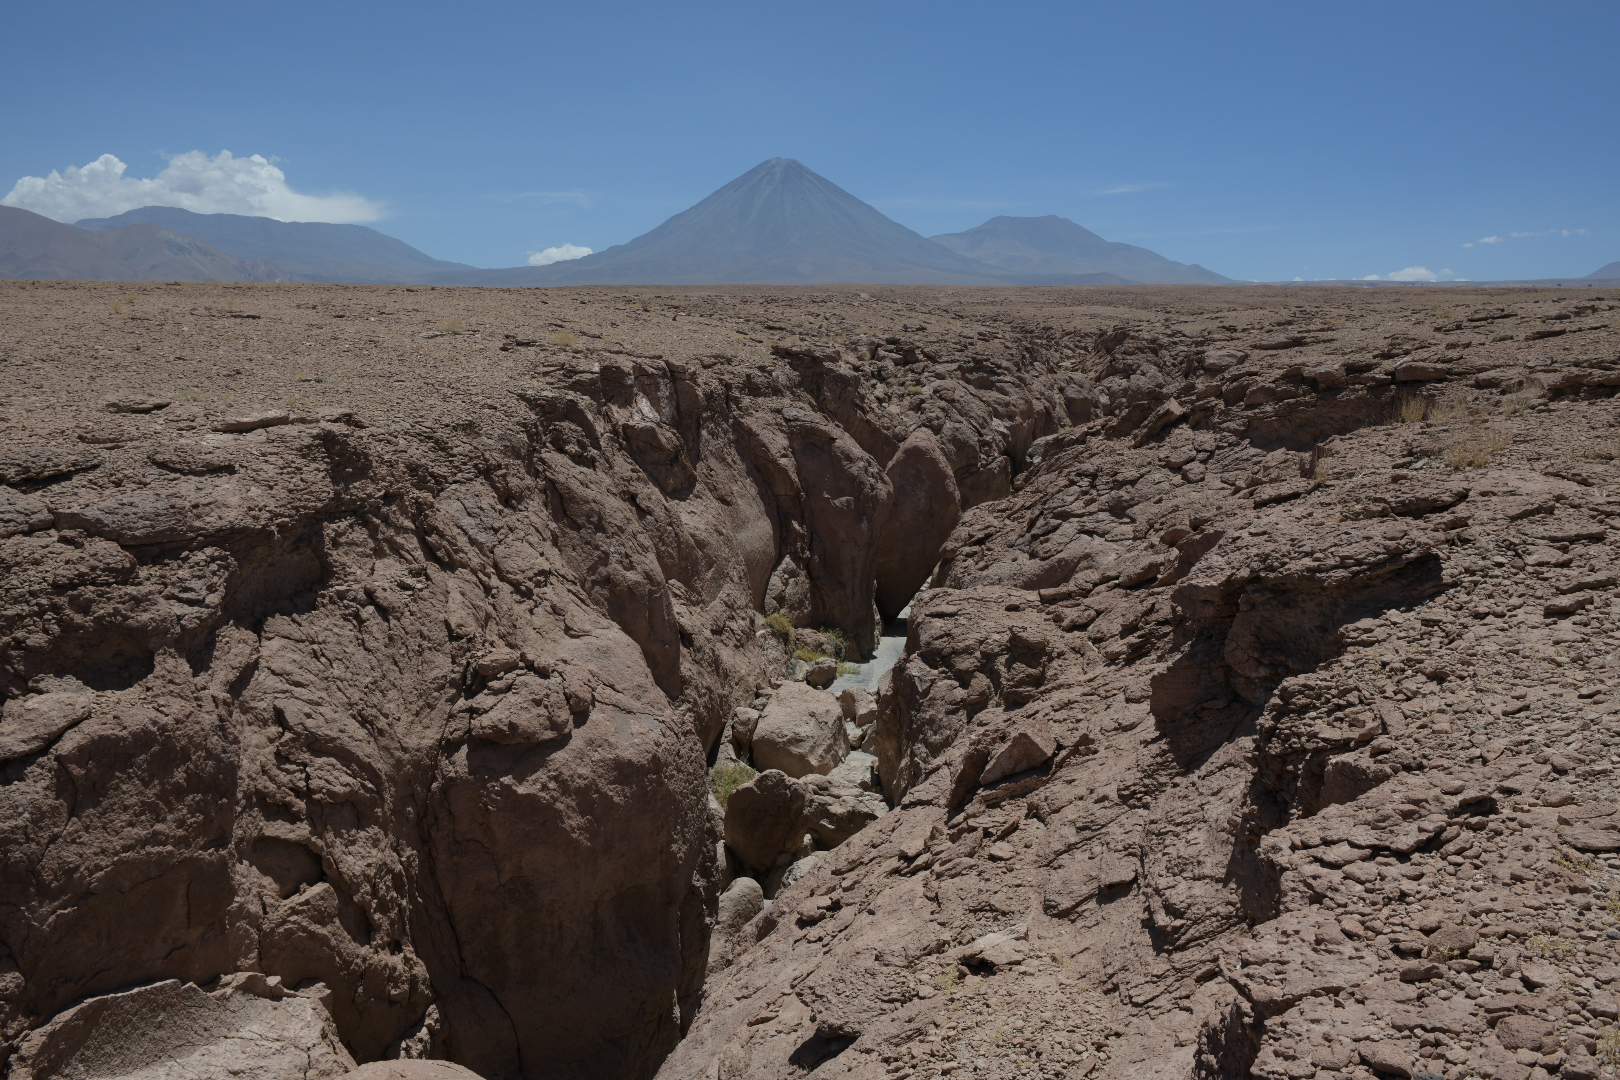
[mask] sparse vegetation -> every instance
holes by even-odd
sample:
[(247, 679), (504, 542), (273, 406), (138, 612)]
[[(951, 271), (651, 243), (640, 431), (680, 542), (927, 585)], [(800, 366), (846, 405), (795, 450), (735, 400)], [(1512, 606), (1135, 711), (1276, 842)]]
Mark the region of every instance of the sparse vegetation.
[(785, 640), (790, 639), (794, 629), (791, 621), (787, 615), (779, 610), (771, 613), (765, 617), (765, 622), (768, 628), (774, 633)]
[(1577, 950), (1573, 942), (1561, 938), (1540, 934), (1536, 934), (1526, 939), (1526, 946), (1545, 958), (1549, 959), (1571, 955)]
[(1415, 423), (1426, 419), (1431, 404), (1430, 399), (1420, 393), (1407, 393), (1399, 396), (1394, 409), (1396, 419), (1400, 422), (1407, 423)]
[(1502, 411), (1504, 415), (1515, 415), (1536, 404), (1544, 391), (1544, 385), (1538, 379), (1530, 378), (1517, 384), (1502, 402)]
[(441, 320), (437, 325), (437, 329), (445, 333), (459, 334), (465, 331), (465, 323), (460, 318), (454, 317)]
[(1611, 1026), (1604, 1029), (1598, 1036), (1597, 1056), (1604, 1066), (1611, 1069), (1620, 1068), (1620, 1027)]
[(840, 662), (838, 670), (838, 675), (852, 675), (860, 673), (861, 665), (847, 662)]
[(1478, 429), (1459, 433), (1445, 440), (1441, 446), (1439, 455), (1449, 467), (1458, 471), (1485, 467), (1490, 464), (1493, 454), (1507, 448), (1511, 443), (1511, 435), (1505, 431), (1490, 429)]
[(736, 789), (752, 780), (757, 774), (756, 770), (744, 764), (736, 763), (715, 766), (709, 770), (709, 788), (722, 808), (726, 807), (729, 797)]
[(570, 331), (564, 330), (559, 330), (550, 335), (550, 339), (552, 343), (560, 346), (572, 346), (577, 345), (580, 339), (578, 335)]
[(1460, 394), (1448, 394), (1431, 401), (1426, 419), (1437, 422), (1444, 422), (1466, 418), (1470, 412), (1467, 400)]

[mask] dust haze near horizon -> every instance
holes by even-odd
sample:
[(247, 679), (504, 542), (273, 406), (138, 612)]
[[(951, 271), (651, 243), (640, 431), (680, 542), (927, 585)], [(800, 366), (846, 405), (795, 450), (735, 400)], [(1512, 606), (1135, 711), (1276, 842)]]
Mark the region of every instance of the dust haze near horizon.
[[(719, 3), (697, 14), (632, 3), (577, 12), (486, 3), (446, 16), (425, 5), (348, 5), (339, 10), (294, 3), (270, 26), (248, 13), (177, 4), (24, 11), (11, 16), (18, 49), (0, 79), (10, 102), (0, 161), (3, 201), (71, 222), (153, 204), (299, 220), (365, 222), (438, 258), (494, 268), (614, 246), (648, 231), (765, 158), (792, 156), (923, 236), (968, 230), (997, 215), (1062, 215), (1101, 235), (1238, 278), (1504, 279), (1585, 275), (1620, 257), (1620, 213), (1611, 194), (1620, 159), (1604, 78), (1620, 12), (1613, 5), (1377, 4), (1339, 12), (1260, 3), (1215, 11), (1181, 3), (1128, 11), (1028, 3), (992, 10), (966, 5), (821, 6), (811, 13)], [(184, 63), (147, 64), (155, 49)]]

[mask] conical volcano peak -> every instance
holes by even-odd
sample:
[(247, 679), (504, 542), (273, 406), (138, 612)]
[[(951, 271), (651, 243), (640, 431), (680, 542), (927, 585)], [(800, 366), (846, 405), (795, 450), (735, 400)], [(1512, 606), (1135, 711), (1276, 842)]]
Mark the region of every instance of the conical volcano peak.
[(776, 157), (760, 163), (687, 210), (632, 241), (577, 260), (541, 268), (488, 272), (475, 279), (490, 284), (916, 283), (1005, 284), (1013, 280), (998, 269), (954, 253), (895, 222), (794, 158)]
[(1218, 283), (1226, 280), (1199, 267), (1173, 263), (1147, 250), (1110, 242), (1055, 214), (1037, 218), (998, 217), (972, 231), (928, 239), (896, 222), (794, 158), (776, 156), (759, 163), (686, 210), (631, 241), (579, 259), (550, 265), (437, 276), (437, 283), (498, 285), (797, 284), (845, 283), (999, 285), (1024, 284), (1120, 284), (1145, 281)]

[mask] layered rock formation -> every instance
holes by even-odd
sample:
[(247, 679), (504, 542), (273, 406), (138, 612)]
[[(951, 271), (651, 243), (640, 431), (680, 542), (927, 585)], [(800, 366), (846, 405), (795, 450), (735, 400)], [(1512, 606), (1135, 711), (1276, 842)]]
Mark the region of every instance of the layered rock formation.
[[(12, 286), (6, 307), (9, 446), (0, 453), (4, 529), (0, 645), (3, 859), (0, 863), (0, 1025), (7, 1049), (78, 1001), (168, 980), (204, 985), (242, 971), (328, 989), (336, 1031), (354, 1059), (444, 1055), (485, 1075), (648, 1075), (693, 1018), (723, 873), (703, 772), (726, 721), (785, 659), (762, 614), (841, 630), (858, 650), (875, 642), (877, 554), (894, 492), (884, 468), (916, 422), (918, 401), (866, 387), (850, 360), (893, 371), (889, 341), (853, 334), (852, 352), (782, 344), (776, 356), (724, 329), (665, 328), (669, 316), (613, 301), (612, 319), (558, 320), (540, 337), (512, 305), (512, 333), (482, 336), (443, 306), (425, 318), (409, 292), (153, 289), (140, 293)], [(925, 422), (954, 433), (961, 476), (1002, 488), (1028, 441), (1068, 422), (1055, 371), (1023, 369), (1014, 349), (966, 338), (958, 362), (1005, 374), (1006, 386), (930, 409)], [(631, 343), (588, 345), (622, 318), (643, 324)], [(846, 738), (837, 701), (830, 705), (829, 740)]]
[[(228, 998), (262, 977), (271, 1004), (327, 1002), (332, 1033), (351, 1060), (447, 1057), (487, 1077), (884, 1075), (1465, 1076), (1588, 1080), (1615, 1051), (1610, 893), (1620, 882), (1613, 788), (1615, 391), (1620, 373), (1607, 307), (1536, 294), (1448, 292), (1443, 313), (1402, 294), (1257, 291), (576, 293), (15, 285), (5, 295), (8, 445), (0, 453), (0, 803), (0, 1020), (13, 1071), (34, 1070), (42, 1045), (127, 992)], [(837, 631), (859, 656), (908, 600), (910, 640), (874, 703), (785, 682), (784, 626)], [(716, 806), (704, 768), (749, 759), (762, 730), (790, 753)]]
[[(1594, 1077), (1616, 1060), (1617, 910), (1616, 690), (1615, 427), (1620, 358), (1599, 314), (1492, 297), (1467, 315), (1390, 328), (1392, 311), (1295, 310), (1277, 326), (1245, 326), (1231, 313), (1140, 321), (1046, 338), (1085, 377), (1070, 406), (1086, 422), (1033, 448), (1016, 494), (966, 512), (926, 593), (913, 601), (907, 652), (883, 690), (876, 741), (885, 793), (899, 806), (828, 856), (737, 935), (731, 967), (710, 983), (697, 1024), (664, 1065), (661, 1077), (932, 1076)], [(1578, 350), (1537, 347), (1563, 327), (1594, 334)]]

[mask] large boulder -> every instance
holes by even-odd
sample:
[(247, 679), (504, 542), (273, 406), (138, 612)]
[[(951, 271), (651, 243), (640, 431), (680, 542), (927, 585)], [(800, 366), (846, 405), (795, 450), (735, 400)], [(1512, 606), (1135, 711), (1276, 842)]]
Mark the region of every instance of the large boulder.
[(802, 822), (807, 799), (806, 787), (779, 770), (772, 769), (763, 772), (731, 793), (727, 801), (725, 816), (725, 841), (744, 866), (757, 871), (765, 871), (775, 866), (779, 853), (794, 850), (803, 834)]
[(741, 877), (734, 880), (720, 896), (717, 917), (710, 936), (708, 973), (712, 975), (728, 966), (733, 956), (737, 934), (741, 928), (763, 909), (764, 893), (759, 882), (749, 877)]
[(879, 790), (880, 786), (877, 773), (877, 759), (874, 755), (858, 750), (852, 750), (844, 762), (827, 775), (828, 779), (836, 784), (855, 788), (869, 792)]
[(961, 498), (951, 464), (931, 430), (920, 426), (902, 444), (886, 470), (894, 493), (890, 513), (878, 540), (876, 602), (884, 619), (895, 619), (930, 575), (942, 548), (961, 515)]
[(829, 656), (823, 656), (811, 663), (805, 674), (805, 681), (808, 685), (820, 689), (827, 689), (838, 677), (839, 661)]
[(226, 985), (211, 994), (190, 983), (169, 980), (91, 999), (64, 1011), (23, 1039), (7, 1073), (10, 1080), (43, 1080), (60, 1077), (138, 1077), (142, 1080), (195, 1080), (200, 1077), (230, 1077), (239, 1080), (309, 1080), (346, 1075), (356, 1064), (338, 1037), (324, 1004), (316, 997), (290, 993), (260, 974), (224, 980)]
[(889, 808), (880, 795), (830, 776), (810, 775), (801, 780), (808, 794), (803, 820), (804, 830), (814, 836), (818, 848), (829, 849), (836, 847), (886, 812)]
[(764, 770), (776, 769), (794, 778), (813, 773), (826, 774), (842, 762), (849, 751), (839, 702), (832, 695), (801, 683), (788, 682), (782, 685), (770, 699), (756, 727), (752, 742), (754, 767)]
[(877, 713), (877, 701), (871, 690), (863, 686), (845, 687), (839, 694), (838, 698), (842, 714), (847, 722), (852, 723), (858, 728), (864, 729), (876, 721)]

